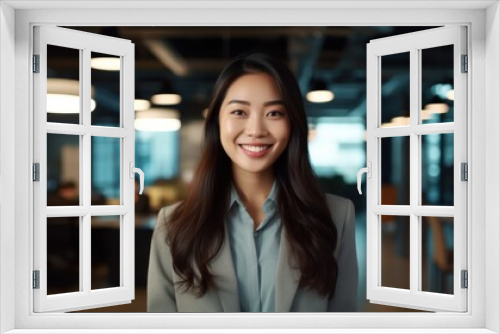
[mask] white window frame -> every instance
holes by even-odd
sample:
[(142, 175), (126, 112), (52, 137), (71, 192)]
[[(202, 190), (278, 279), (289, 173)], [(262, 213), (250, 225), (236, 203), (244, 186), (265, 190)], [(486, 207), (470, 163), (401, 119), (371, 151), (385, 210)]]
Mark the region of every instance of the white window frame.
[[(182, 332), (178, 328), (189, 328), (196, 333), (208, 328), (215, 332), (237, 332), (236, 328), (252, 328), (254, 332), (283, 332), (283, 328), (295, 328), (294, 332), (344, 332), (348, 328), (359, 328), (354, 332), (373, 333), (383, 332), (412, 333), (460, 332), (469, 333), (500, 333), (500, 264), (498, 260), (500, 239), (500, 176), (497, 170), (500, 163), (499, 136), (500, 112), (500, 13), (498, 1), (437, 1), (428, 2), (406, 1), (307, 1), (225, 2), (209, 1), (199, 2), (97, 1), (80, 2), (22, 1), (5, 0), (0, 5), (0, 155), (0, 295), (0, 332), (27, 333), (57, 332), (76, 333), (78, 328), (87, 328), (87, 332), (100, 333), (125, 330), (129, 333), (146, 333), (145, 328), (162, 329), (166, 333)], [(31, 267), (30, 252), (33, 216), (31, 169), (33, 121), (30, 102), (31, 90), (31, 62), (32, 28), (35, 24), (58, 25), (117, 25), (161, 26), (166, 25), (215, 25), (309, 26), (402, 25), (406, 26), (467, 25), (469, 33), (469, 63), (468, 122), (469, 182), (468, 235), (472, 238), (468, 248), (469, 287), (468, 292), (468, 313), (440, 313), (432, 314), (410, 313), (275, 314), (217, 314), (209, 315), (183, 314), (37, 314), (32, 313)]]
[[(467, 308), (467, 289), (461, 288), (461, 270), (467, 270), (467, 233), (467, 182), (461, 181), (460, 174), (461, 163), (467, 163), (466, 116), (467, 81), (468, 73), (462, 73), (461, 56), (467, 54), (466, 27), (458, 25), (431, 29), (373, 40), (367, 46), (367, 159), (371, 175), (367, 180), (367, 261), (367, 298), (373, 303), (405, 307), (433, 311), (453, 311), (464, 312)], [(454, 74), (453, 86), (455, 93), (453, 122), (425, 124), (421, 120), (422, 55), (426, 49), (436, 48), (447, 45), (453, 46), (452, 70)], [(423, 216), (438, 217), (451, 217), (453, 221), (453, 269), (453, 294), (436, 293), (422, 290), (422, 220)], [(430, 206), (422, 204), (422, 165), (421, 156), (423, 135), (452, 133), (454, 140), (454, 206)], [(407, 216), (410, 242), (409, 259), (409, 290), (382, 286), (382, 251), (381, 220), (382, 215)], [(382, 57), (407, 52), (409, 56), (409, 68), (410, 124), (406, 126), (382, 127)], [(409, 138), (409, 205), (382, 205), (381, 200), (382, 139), (387, 138), (404, 138)]]
[[(34, 236), (33, 269), (39, 271), (39, 288), (34, 290), (34, 312), (65, 311), (79, 310), (128, 303), (134, 298), (134, 253), (135, 211), (133, 199), (134, 191), (133, 168), (135, 152), (134, 106), (134, 46), (130, 41), (57, 27), (49, 27), (42, 25), (34, 27), (34, 53), (39, 55), (39, 73), (33, 74), (34, 162), (39, 163), (40, 169), (39, 182), (33, 183), (34, 217), (33, 225)], [(48, 45), (78, 50), (80, 74), (80, 124), (51, 123), (47, 121), (47, 51)], [(47, 295), (47, 217), (79, 217), (79, 291)], [(79, 136), (80, 206), (47, 206), (47, 134), (61, 134)], [(119, 100), (119, 127), (98, 126), (92, 125), (90, 108), (91, 74), (91, 52), (119, 57), (120, 65), (119, 85), (120, 89)], [(119, 287), (91, 290), (91, 243), (92, 217), (119, 216)], [(119, 180), (120, 201), (118, 205), (91, 205), (91, 142), (93, 138), (113, 138), (119, 141)]]

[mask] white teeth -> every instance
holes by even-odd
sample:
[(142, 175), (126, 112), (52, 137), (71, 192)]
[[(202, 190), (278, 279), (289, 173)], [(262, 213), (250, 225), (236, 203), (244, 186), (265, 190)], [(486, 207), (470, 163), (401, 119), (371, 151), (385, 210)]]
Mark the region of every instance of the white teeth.
[(260, 152), (265, 150), (269, 148), (271, 145), (258, 146), (250, 145), (242, 145), (242, 147), (246, 150), (254, 152)]

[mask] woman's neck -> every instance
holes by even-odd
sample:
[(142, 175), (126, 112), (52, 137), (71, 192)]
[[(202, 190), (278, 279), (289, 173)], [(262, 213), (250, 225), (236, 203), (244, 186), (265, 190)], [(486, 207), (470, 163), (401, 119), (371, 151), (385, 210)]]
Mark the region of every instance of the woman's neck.
[(248, 209), (255, 209), (260, 208), (268, 196), (275, 180), (274, 174), (272, 171), (261, 173), (253, 173), (240, 170), (235, 170), (233, 167), (233, 183), (237, 191), (240, 198)]

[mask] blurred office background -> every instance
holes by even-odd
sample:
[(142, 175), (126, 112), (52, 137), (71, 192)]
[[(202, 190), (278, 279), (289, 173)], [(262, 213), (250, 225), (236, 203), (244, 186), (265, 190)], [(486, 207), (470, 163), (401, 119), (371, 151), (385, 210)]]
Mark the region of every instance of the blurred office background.
[[(244, 52), (257, 51), (268, 53), (288, 64), (298, 79), (304, 98), (309, 124), (309, 145), (311, 162), (326, 192), (351, 198), (356, 208), (356, 237), (359, 273), (359, 312), (396, 312), (413, 310), (371, 304), (366, 299), (366, 197), (356, 192), (356, 172), (366, 164), (366, 45), (370, 40), (426, 29), (430, 27), (68, 27), (74, 29), (131, 40), (135, 45), (135, 104), (136, 116), (135, 165), (145, 172), (145, 196), (136, 195), (136, 231), (135, 266), (136, 298), (131, 304), (91, 310), (97, 312), (146, 312), (146, 288), (150, 241), (159, 208), (182, 200), (200, 155), (205, 110), (217, 76), (230, 59)], [(48, 267), (49, 294), (78, 291), (79, 263), (78, 219), (48, 218)], [(426, 51), (423, 56), (422, 95), (422, 117), (426, 123), (453, 121), (453, 68), (452, 49), (445, 47)], [(453, 225), (433, 217), (423, 220), (422, 286), (425, 291), (453, 293)], [(79, 205), (79, 136), (49, 134), (47, 138), (48, 156), (48, 205)], [(434, 205), (453, 205), (453, 135), (429, 135), (422, 139), (423, 202)], [(79, 124), (79, 113), (68, 113), (69, 107), (62, 108), (64, 99), (78, 94), (79, 76), (79, 50), (48, 46), (48, 122)], [(119, 286), (119, 231), (120, 217), (92, 217), (92, 289)], [(120, 65), (117, 57), (92, 53), (92, 125), (119, 126), (119, 88)], [(383, 216), (382, 221), (382, 286), (409, 289), (409, 227), (406, 218)], [(382, 61), (382, 126), (405, 125), (409, 115), (409, 54), (385, 56)], [(92, 140), (92, 205), (119, 204), (120, 139), (95, 136)], [(382, 204), (409, 204), (409, 140), (402, 138), (382, 139)]]

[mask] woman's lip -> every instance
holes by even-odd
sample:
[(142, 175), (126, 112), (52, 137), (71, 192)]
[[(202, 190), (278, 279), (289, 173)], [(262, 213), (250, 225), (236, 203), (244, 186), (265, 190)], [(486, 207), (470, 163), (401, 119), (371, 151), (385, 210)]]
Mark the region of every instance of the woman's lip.
[[(269, 152), (272, 147), (272, 145), (270, 144), (261, 145), (263, 144), (256, 145), (246, 144), (239, 144), (238, 146), (240, 147), (245, 154), (251, 157), (259, 157), (263, 156)], [(243, 145), (258, 146), (269, 146), (268, 148), (262, 151), (257, 152), (246, 150), (243, 146)]]

